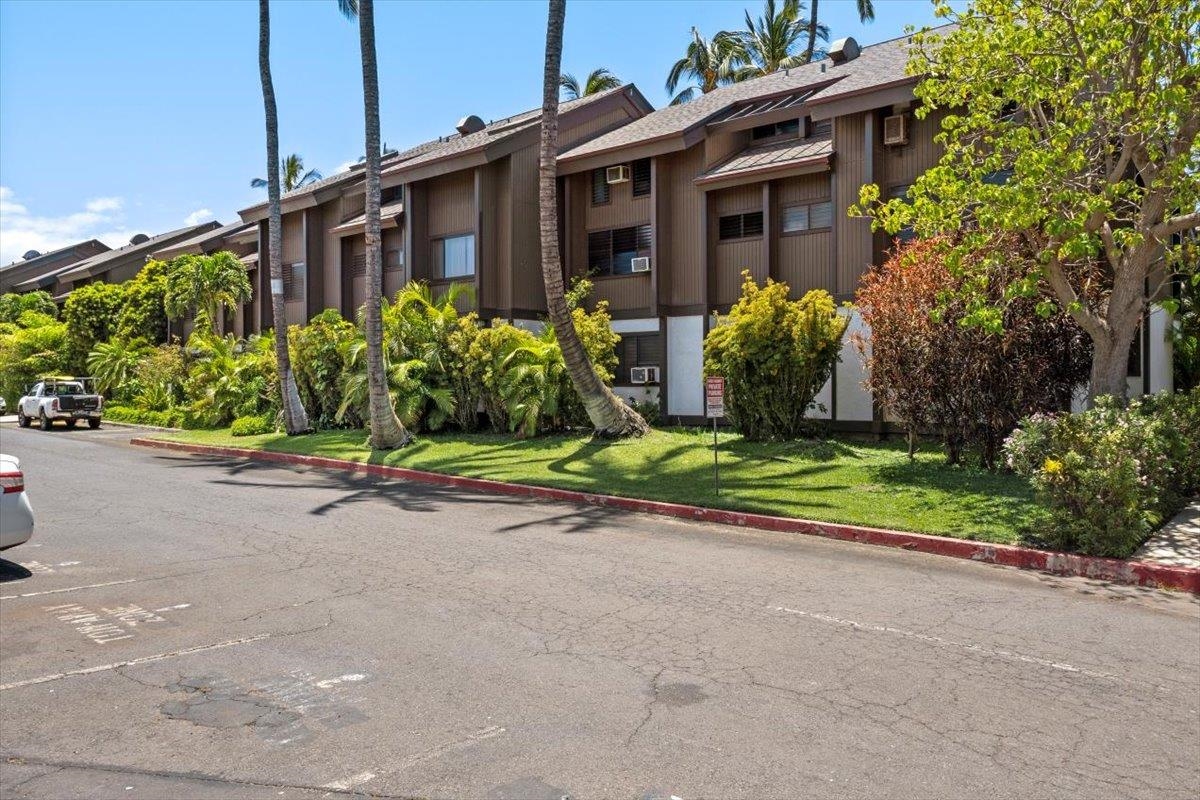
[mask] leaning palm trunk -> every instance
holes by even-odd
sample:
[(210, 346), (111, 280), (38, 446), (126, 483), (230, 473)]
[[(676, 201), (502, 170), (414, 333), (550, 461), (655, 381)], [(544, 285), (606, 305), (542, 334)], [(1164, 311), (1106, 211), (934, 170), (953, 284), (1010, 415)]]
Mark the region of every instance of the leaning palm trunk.
[(539, 163), (539, 207), (542, 266), (549, 316), (561, 349), (566, 369), (576, 390), (579, 394), (597, 436), (606, 437), (640, 436), (650, 429), (644, 419), (612, 392), (599, 378), (580, 340), (566, 302), (560, 257), (557, 200), (558, 103), (563, 30), (565, 14), (565, 0), (550, 0), (546, 44)]
[(813, 59), (818, 29), (818, 6), (819, 0), (811, 0), (810, 13), (807, 29), (807, 43), (803, 58), (804, 63), (811, 63)]
[(268, 257), (277, 366), (286, 432), (291, 435), (309, 431), (308, 417), (300, 400), (289, 357), (281, 258), (282, 240), (277, 110), (270, 67), (270, 28), (268, 0), (259, 0), (260, 33), (259, 42), (259, 63), (265, 110), (267, 142), (267, 179), (269, 204), (268, 241)]
[(364, 326), (365, 330), (369, 412), (369, 445), (375, 449), (394, 449), (407, 444), (413, 439), (396, 415), (388, 390), (383, 349), (380, 192), (381, 170), (378, 75), (377, 70), (372, 0), (359, 0), (358, 4), (365, 112), (366, 167), (365, 232), (366, 245)]

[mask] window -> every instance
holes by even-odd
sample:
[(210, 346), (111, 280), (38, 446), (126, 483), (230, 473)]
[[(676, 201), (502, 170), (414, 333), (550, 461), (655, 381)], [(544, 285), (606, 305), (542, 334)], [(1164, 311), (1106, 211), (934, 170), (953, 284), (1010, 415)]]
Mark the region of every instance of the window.
[(662, 355), (661, 334), (656, 333), (628, 334), (622, 335), (616, 349), (618, 364), (615, 376), (615, 384), (626, 384), (630, 382), (630, 368), (642, 366), (662, 366)]
[(828, 228), (832, 227), (832, 204), (828, 201), (815, 203), (789, 206), (783, 208), (782, 212), (781, 233), (791, 233)]
[(459, 236), (449, 237), (434, 241), (433, 251), (434, 263), (434, 273), (437, 278), (453, 278), (471, 276), (475, 273), (475, 244), (473, 234)]
[(633, 227), (589, 232), (588, 237), (588, 267), (590, 273), (598, 275), (623, 275), (632, 274), (632, 260), (637, 257), (650, 256), (652, 237), (650, 224)]
[(393, 272), (402, 270), (404, 265), (404, 254), (402, 249), (398, 248), (386, 250), (383, 256), (383, 270), (386, 272)]
[(651, 163), (649, 159), (641, 159), (633, 162), (631, 167), (632, 177), (632, 194), (634, 197), (650, 195), (651, 191)]
[(592, 205), (600, 205), (607, 204), (610, 199), (610, 187), (607, 181), (606, 172), (606, 168), (597, 168), (592, 171), (591, 200)]
[[(904, 184), (891, 187), (888, 192), (888, 199), (907, 199), (911, 188), (911, 184)], [(916, 236), (915, 232), (911, 226), (906, 226), (895, 234), (895, 239), (901, 242), (907, 242), (913, 240)]]
[(757, 140), (771, 138), (788, 136), (793, 137), (798, 136), (800, 128), (800, 121), (797, 117), (796, 119), (789, 119), (781, 122), (763, 125), (758, 126), (752, 129), (752, 139)]
[(352, 256), (349, 263), (348, 274), (350, 278), (356, 278), (365, 276), (365, 253), (360, 253)]
[(720, 241), (759, 237), (763, 235), (763, 217), (761, 211), (719, 217), (719, 237)]
[(291, 264), (284, 264), (282, 268), (284, 288), (284, 302), (296, 302), (305, 300), (306, 266), (302, 261)]

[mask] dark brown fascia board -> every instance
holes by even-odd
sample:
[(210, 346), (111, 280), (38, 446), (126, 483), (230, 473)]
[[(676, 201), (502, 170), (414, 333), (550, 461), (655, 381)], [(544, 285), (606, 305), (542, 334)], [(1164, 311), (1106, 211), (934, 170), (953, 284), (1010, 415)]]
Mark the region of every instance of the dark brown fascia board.
[(828, 171), (832, 160), (832, 156), (820, 156), (799, 162), (779, 165), (768, 165), (763, 167), (741, 171), (727, 176), (715, 176), (708, 178), (698, 178), (693, 181), (695, 185), (708, 191), (780, 178), (791, 177)]
[(832, 96), (826, 99), (814, 99), (805, 104), (812, 120), (823, 120), (848, 114), (859, 113), (881, 107), (914, 101), (915, 97), (913, 90), (920, 79), (913, 77), (898, 80)]

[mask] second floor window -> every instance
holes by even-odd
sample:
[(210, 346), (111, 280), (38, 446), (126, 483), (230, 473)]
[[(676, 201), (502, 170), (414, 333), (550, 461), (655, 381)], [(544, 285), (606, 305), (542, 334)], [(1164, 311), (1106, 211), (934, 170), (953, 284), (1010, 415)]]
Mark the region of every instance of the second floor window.
[(719, 239), (723, 241), (761, 237), (764, 229), (762, 211), (744, 213), (719, 217)]
[(781, 229), (782, 233), (792, 233), (829, 228), (832, 226), (832, 206), (829, 201), (816, 203), (795, 205), (784, 207), (782, 212)]
[(774, 123), (758, 126), (752, 129), (752, 140), (758, 140), (778, 137), (785, 138), (792, 138), (797, 137), (800, 129), (800, 120), (797, 118)]
[(607, 181), (606, 168), (597, 168), (592, 171), (591, 176), (591, 201), (592, 205), (600, 205), (607, 204), (610, 199), (610, 187)]
[(383, 270), (389, 272), (400, 271), (404, 266), (403, 249), (393, 248), (385, 251), (383, 254)]
[(632, 162), (631, 166), (632, 188), (632, 194), (634, 197), (650, 195), (652, 182), (651, 173), (651, 164), (650, 159), (642, 159)]
[(282, 265), (285, 303), (305, 300), (306, 267), (303, 262)]
[(590, 232), (588, 236), (588, 267), (590, 273), (598, 275), (621, 275), (632, 274), (632, 262), (634, 258), (650, 256), (652, 237), (650, 224), (632, 227)]
[(472, 234), (436, 239), (433, 247), (434, 273), (437, 278), (453, 278), (471, 276), (475, 273), (475, 242)]

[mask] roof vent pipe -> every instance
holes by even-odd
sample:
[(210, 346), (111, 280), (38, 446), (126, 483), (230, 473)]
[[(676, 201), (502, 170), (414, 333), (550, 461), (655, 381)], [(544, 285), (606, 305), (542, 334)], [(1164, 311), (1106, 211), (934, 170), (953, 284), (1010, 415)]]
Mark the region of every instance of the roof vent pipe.
[(22, 257), (23, 260), (31, 260), (39, 257), (42, 255), (39, 251), (31, 249), (25, 253)]
[(829, 46), (828, 53), (830, 60), (836, 65), (845, 63), (858, 57), (860, 53), (860, 49), (856, 40), (852, 37), (846, 37), (836, 41)]
[(130, 239), (130, 245), (139, 245), (143, 243), (147, 242), (151, 239), (147, 235), (139, 233), (134, 236)]
[(479, 116), (475, 115), (469, 115), (459, 120), (456, 126), (457, 131), (464, 136), (478, 132), (484, 129), (485, 124)]

